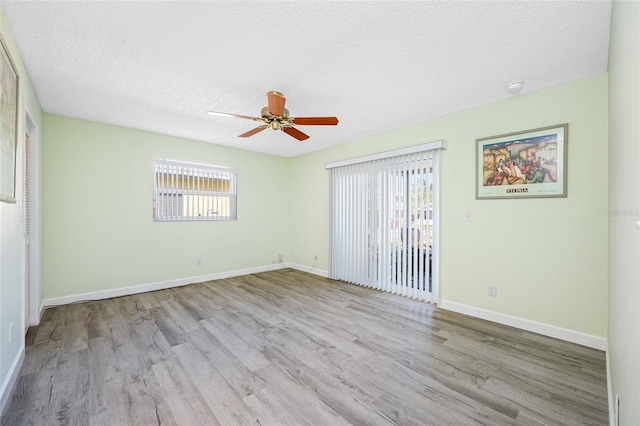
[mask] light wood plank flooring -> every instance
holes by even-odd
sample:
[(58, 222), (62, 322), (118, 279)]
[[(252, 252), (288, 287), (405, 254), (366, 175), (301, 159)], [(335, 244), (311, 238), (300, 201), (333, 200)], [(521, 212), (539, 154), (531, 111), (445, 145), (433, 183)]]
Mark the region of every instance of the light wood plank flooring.
[(575, 345), (439, 309), (432, 305), (287, 269), (113, 299), (75, 304), (46, 310), (41, 325), (28, 330), (26, 356), (18, 383), (0, 421), (1, 425), (301, 425), (384, 424), (413, 425), (605, 425), (608, 419), (604, 352)]

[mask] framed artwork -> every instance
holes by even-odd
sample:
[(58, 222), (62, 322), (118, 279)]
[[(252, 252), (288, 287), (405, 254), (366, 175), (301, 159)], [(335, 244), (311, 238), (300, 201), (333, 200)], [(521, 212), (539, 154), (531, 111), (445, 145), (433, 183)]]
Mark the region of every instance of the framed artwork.
[(568, 123), (524, 131), (476, 139), (476, 199), (532, 198), (555, 197), (567, 197), (567, 157)]
[(15, 67), (8, 53), (4, 40), (0, 39), (0, 142), (0, 201), (12, 203), (16, 202), (15, 193), (17, 133), (18, 113), (18, 75)]

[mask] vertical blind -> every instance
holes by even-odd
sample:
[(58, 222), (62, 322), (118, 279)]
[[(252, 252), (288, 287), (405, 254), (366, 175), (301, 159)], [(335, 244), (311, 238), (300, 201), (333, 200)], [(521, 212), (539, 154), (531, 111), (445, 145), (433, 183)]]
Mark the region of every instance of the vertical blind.
[(331, 179), (331, 220), (332, 224), (331, 245), (331, 274), (333, 278), (426, 301), (437, 301), (437, 275), (434, 267), (437, 263), (438, 175), (438, 149), (415, 152), (334, 167), (330, 167)]
[(159, 221), (214, 220), (236, 220), (237, 172), (231, 169), (227, 169), (210, 166), (159, 160), (155, 160), (154, 191), (154, 220)]

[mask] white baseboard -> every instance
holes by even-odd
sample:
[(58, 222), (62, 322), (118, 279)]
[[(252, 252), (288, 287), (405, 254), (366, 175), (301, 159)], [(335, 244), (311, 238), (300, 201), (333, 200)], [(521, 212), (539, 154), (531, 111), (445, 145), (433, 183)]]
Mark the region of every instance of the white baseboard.
[(24, 345), (22, 345), (14, 360), (0, 389), (0, 416), (2, 416), (4, 409), (12, 394), (13, 390), (18, 378), (20, 373), (21, 367), (23, 363), (25, 355), (25, 349)]
[(36, 326), (40, 325), (40, 324), (42, 320), (42, 316), (46, 307), (45, 308), (44, 301), (42, 301), (38, 309), (38, 313), (37, 318), (31, 318), (30, 316), (30, 322), (27, 327), (27, 328)]
[(44, 301), (42, 301), (39, 308), (38, 323), (34, 325), (38, 325), (41, 323), (43, 314), (46, 308), (44, 304)]
[(285, 262), (283, 265), (287, 267), (305, 272), (313, 274), (327, 278), (329, 277), (329, 275), (328, 271), (319, 269), (312, 267), (289, 262)]
[(152, 283), (86, 293), (61, 297), (45, 299), (42, 304), (43, 308), (93, 300), (99, 300), (130, 295), (176, 287), (190, 284), (257, 273), (280, 269), (287, 267), (283, 264), (271, 264), (271, 265), (217, 273)]
[(607, 386), (608, 401), (609, 411), (609, 426), (617, 426), (618, 424), (615, 402), (613, 393), (611, 372), (610, 357), (608, 341), (607, 340), (606, 347), (606, 364)]
[(563, 340), (604, 351), (606, 348), (606, 339), (601, 337), (530, 320), (462, 304), (445, 300), (442, 300), (438, 307), (448, 310), (464, 314), (502, 324), (543, 335)]

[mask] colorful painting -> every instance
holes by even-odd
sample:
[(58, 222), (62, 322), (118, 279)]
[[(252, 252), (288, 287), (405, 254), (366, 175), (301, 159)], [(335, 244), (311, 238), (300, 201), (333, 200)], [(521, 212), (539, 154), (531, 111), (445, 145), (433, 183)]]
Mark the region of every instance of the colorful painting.
[(517, 198), (566, 197), (566, 161), (568, 124), (560, 125), (477, 139), (476, 144), (476, 199)]
[(18, 117), (17, 113), (18, 99), (18, 76), (14, 66), (8, 54), (3, 40), (0, 40), (0, 145), (0, 201), (16, 203), (15, 192), (16, 152), (17, 134), (17, 122)]

